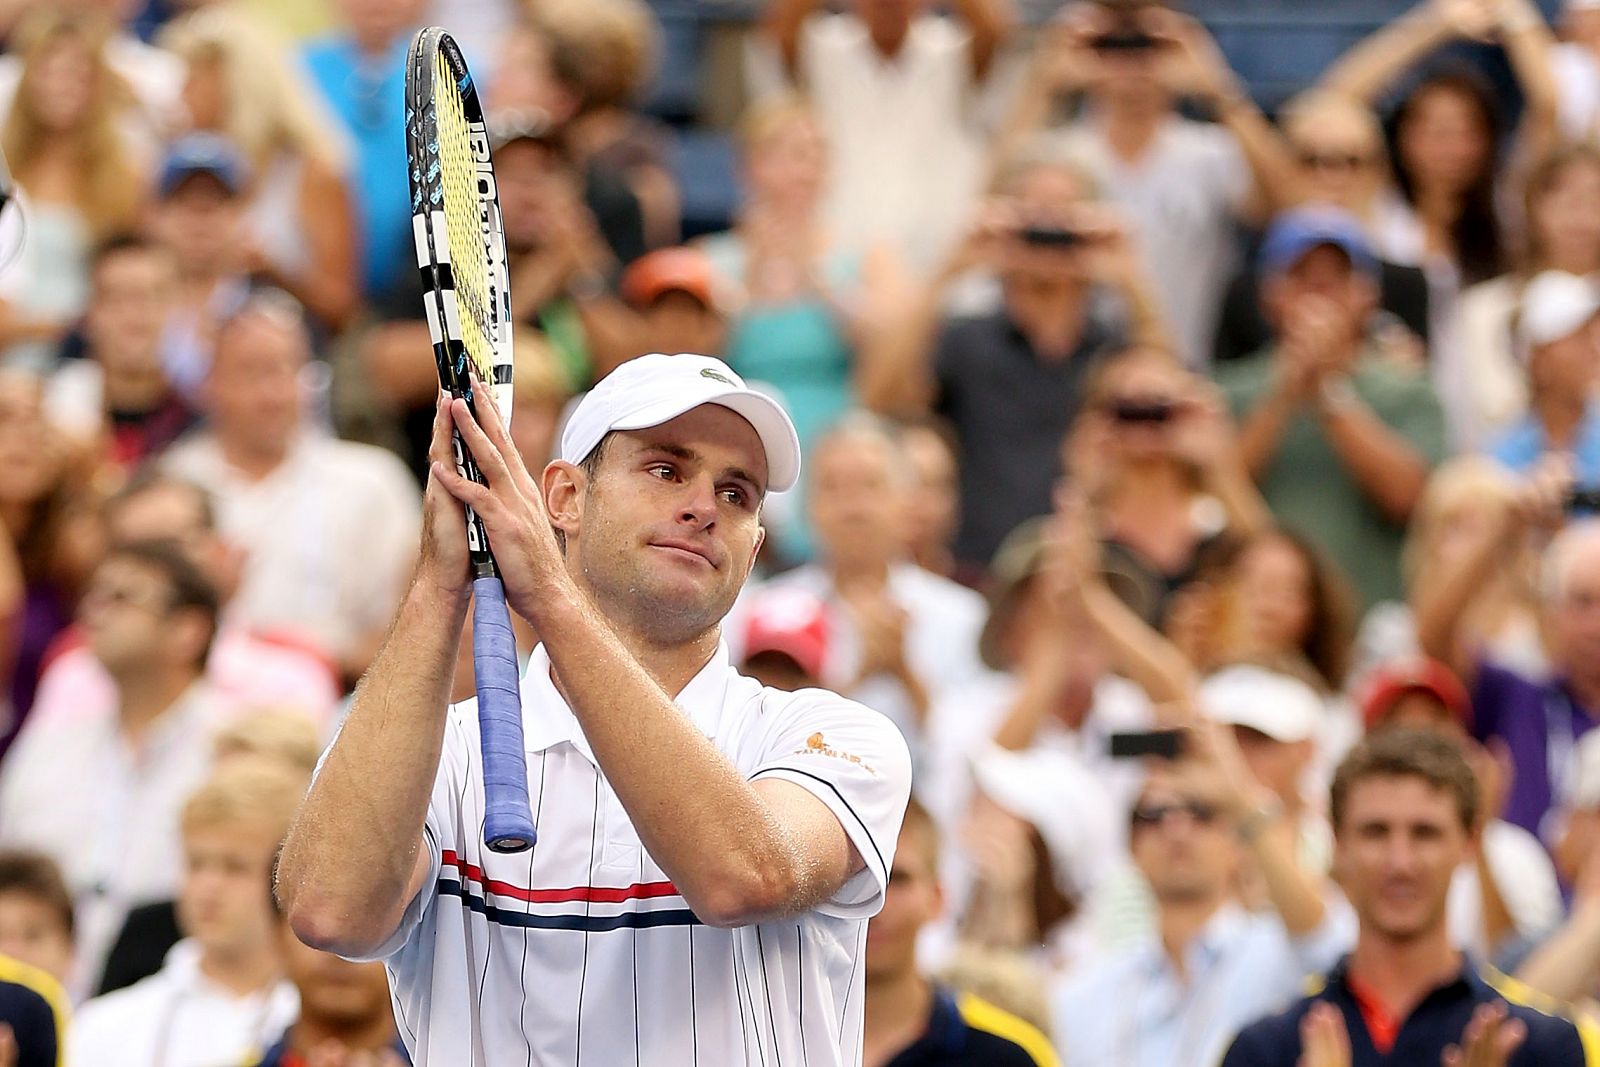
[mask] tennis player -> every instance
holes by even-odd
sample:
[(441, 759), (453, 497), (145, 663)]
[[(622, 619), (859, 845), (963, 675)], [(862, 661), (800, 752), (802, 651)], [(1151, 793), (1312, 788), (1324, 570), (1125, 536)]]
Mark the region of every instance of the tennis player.
[[(905, 742), (885, 717), (829, 692), (771, 690), (734, 673), (718, 628), (748, 576), (761, 541), (764, 495), (795, 485), (801, 457), (788, 414), (714, 358), (652, 354), (623, 364), (583, 399), (563, 432), (560, 455), (536, 480), (525, 468), (490, 404), (478, 426), (459, 400), (438, 409), (420, 561), (386, 643), (358, 690), (348, 720), (323, 765), (281, 855), (279, 891), (300, 938), (350, 958), (386, 961), (400, 1031), (417, 1065), (847, 1065), (861, 1062), (866, 919), (880, 908), (911, 780)], [(528, 776), (538, 843), (525, 854), (492, 854), (481, 845), (482, 788), (477, 719), (471, 703), (446, 709), (446, 694), (470, 590), (462, 503), (482, 516), (513, 608), (543, 635), (522, 680)], [(448, 458), (455, 425), (486, 474), (486, 489), (458, 477)]]

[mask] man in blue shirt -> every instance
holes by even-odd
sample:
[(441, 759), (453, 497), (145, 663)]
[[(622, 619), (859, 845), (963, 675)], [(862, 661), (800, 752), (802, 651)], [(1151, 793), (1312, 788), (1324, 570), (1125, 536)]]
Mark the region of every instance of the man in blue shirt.
[(1368, 737), (1345, 758), (1333, 780), (1330, 805), (1335, 837), (1335, 868), (1360, 924), (1356, 948), (1323, 981), (1320, 988), (1284, 1012), (1253, 1023), (1237, 1035), (1221, 1067), (1455, 1067), (1461, 1063), (1479, 1067), (1600, 1066), (1600, 1034), (1581, 1033), (1576, 1024), (1528, 1005), (1533, 996), (1490, 968), (1480, 966), (1453, 947), (1448, 934), (1446, 901), (1453, 873), (1472, 851), (1478, 797), (1474, 774), (1456, 745), (1427, 732), (1393, 729)]

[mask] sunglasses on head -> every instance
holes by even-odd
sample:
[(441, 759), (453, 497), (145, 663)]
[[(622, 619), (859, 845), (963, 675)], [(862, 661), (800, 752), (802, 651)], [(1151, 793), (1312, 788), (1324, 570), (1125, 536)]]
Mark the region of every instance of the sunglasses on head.
[(1299, 152), (1299, 159), (1302, 165), (1312, 169), (1355, 170), (1365, 167), (1370, 162), (1371, 156), (1351, 152), (1321, 151), (1306, 149)]
[(1142, 805), (1134, 809), (1132, 816), (1136, 826), (1154, 826), (1164, 824), (1168, 818), (1181, 812), (1200, 825), (1211, 825), (1219, 815), (1216, 806), (1200, 801), (1189, 800), (1179, 803)]

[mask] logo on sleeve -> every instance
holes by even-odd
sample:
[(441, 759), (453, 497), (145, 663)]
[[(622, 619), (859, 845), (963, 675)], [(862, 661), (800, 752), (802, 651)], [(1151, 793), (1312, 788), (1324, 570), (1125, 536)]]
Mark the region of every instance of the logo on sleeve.
[(868, 773), (876, 776), (876, 771), (859, 756), (838, 750), (827, 743), (821, 731), (812, 734), (808, 737), (804, 748), (795, 751), (794, 755), (808, 755), (821, 756), (848, 761), (861, 767)]

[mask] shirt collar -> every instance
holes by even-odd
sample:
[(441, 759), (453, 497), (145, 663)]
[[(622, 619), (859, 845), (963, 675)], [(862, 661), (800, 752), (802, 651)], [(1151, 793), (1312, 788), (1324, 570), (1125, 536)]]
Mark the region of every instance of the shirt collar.
[[(1184, 950), (1186, 970), (1193, 974), (1209, 969), (1220, 955), (1239, 940), (1243, 928), (1250, 918), (1237, 903), (1230, 901), (1223, 904), (1210, 918)], [(1158, 935), (1145, 940), (1142, 963), (1148, 972), (1155, 973), (1172, 970), (1172, 964)]]
[[(1428, 992), (1413, 1013), (1437, 997), (1454, 992), (1480, 993), (1491, 988), (1481, 974), (1477, 962), (1467, 953), (1463, 952), (1459, 969), (1455, 974)], [(1328, 974), (1328, 986), (1338, 989), (1348, 997), (1353, 997), (1349, 984), (1349, 969), (1350, 957), (1347, 953)]]
[[(575, 716), (551, 679), (551, 661), (542, 643), (531, 654), (522, 685), (525, 749), (529, 752), (542, 751), (562, 742), (571, 742), (592, 764), (598, 762)], [(734, 674), (726, 642), (720, 641), (709, 660), (674, 698), (674, 703), (708, 736), (715, 736), (729, 681)]]

